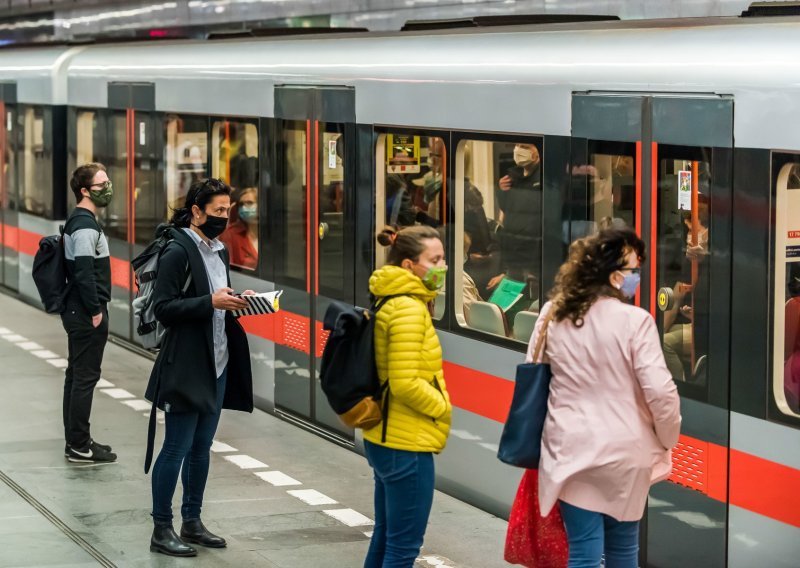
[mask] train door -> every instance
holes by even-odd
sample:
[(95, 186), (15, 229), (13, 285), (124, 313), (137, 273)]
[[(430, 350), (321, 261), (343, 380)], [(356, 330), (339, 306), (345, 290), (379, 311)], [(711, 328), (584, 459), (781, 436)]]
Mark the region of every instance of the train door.
[(354, 227), (355, 101), (353, 88), (284, 86), (275, 88), (275, 116), (279, 120), (275, 143), (277, 184), (272, 202), (277, 205), (275, 288), (284, 290), (275, 331), (275, 403), (277, 411), (352, 441), (353, 431), (343, 426), (327, 404), (318, 381), (320, 359), (327, 335), (322, 328), (322, 319), (331, 299), (354, 303), (354, 231), (347, 228)]
[(729, 332), (733, 99), (718, 96), (579, 94), (573, 95), (573, 161), (568, 215), (569, 241), (605, 227), (633, 226), (647, 243), (647, 259), (643, 267), (642, 284), (635, 301), (650, 312), (657, 322), (667, 365), (681, 395), (682, 437), (673, 454), (673, 472), (669, 481), (653, 486), (642, 526), (641, 541), (642, 565), (657, 567), (686, 566), (726, 566), (727, 470), (729, 439)]
[[(137, 83), (110, 83), (108, 90), (109, 111), (92, 116), (94, 138), (100, 147), (93, 149), (91, 159), (104, 163), (114, 187), (114, 197), (110, 205), (100, 212), (99, 219), (109, 240), (112, 275), (112, 295), (109, 309), (111, 334), (132, 342), (137, 336), (133, 332), (131, 305), (133, 297), (133, 277), (130, 261), (153, 238), (156, 225), (163, 220), (166, 208), (159, 175), (161, 159), (162, 134), (157, 128), (158, 121), (154, 113), (155, 96), (154, 85)], [(85, 160), (91, 157), (84, 151), (81, 159)], [(80, 140), (81, 129), (79, 123), (78, 135)]]
[(19, 281), (17, 185), (16, 170), (17, 138), (16, 83), (2, 83), (0, 87), (0, 143), (0, 284), (14, 290), (18, 290)]

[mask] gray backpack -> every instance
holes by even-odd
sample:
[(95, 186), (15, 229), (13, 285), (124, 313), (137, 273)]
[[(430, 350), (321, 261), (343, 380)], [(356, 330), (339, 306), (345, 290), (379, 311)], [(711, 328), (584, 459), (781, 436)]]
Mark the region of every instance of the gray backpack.
[[(142, 345), (145, 349), (156, 351), (160, 349), (166, 329), (155, 317), (153, 302), (153, 293), (158, 272), (160, 258), (167, 245), (173, 240), (172, 229), (168, 227), (160, 227), (155, 240), (139, 255), (131, 263), (133, 268), (137, 290), (135, 298), (132, 303), (135, 330)], [(188, 276), (181, 293), (185, 294), (192, 280), (191, 273), (187, 264)]]

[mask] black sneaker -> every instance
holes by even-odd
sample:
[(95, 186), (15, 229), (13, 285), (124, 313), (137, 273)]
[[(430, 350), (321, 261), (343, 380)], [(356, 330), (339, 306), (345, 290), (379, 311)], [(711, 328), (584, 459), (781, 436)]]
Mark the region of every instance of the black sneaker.
[[(97, 443), (93, 440), (90, 440), (90, 444), (94, 443), (98, 447), (110, 453), (112, 452), (112, 446), (108, 445)], [(68, 443), (65, 443), (64, 457), (69, 458), (69, 449), (70, 447)]]
[(108, 451), (94, 442), (90, 442), (89, 446), (80, 450), (72, 447), (67, 447), (67, 458), (70, 462), (77, 463), (101, 463), (114, 462), (117, 458), (116, 454)]

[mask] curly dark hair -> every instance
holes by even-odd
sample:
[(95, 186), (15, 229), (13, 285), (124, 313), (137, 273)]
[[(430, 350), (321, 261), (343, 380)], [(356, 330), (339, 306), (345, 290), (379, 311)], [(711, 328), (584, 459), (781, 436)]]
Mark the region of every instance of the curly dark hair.
[(577, 240), (570, 246), (568, 259), (560, 268), (556, 278), (556, 284), (550, 294), (550, 298), (553, 303), (555, 321), (571, 320), (575, 326), (582, 327), (585, 314), (599, 297), (606, 296), (624, 299), (620, 291), (610, 285), (609, 280), (612, 273), (626, 266), (626, 256), (631, 252), (635, 252), (641, 263), (645, 261), (645, 244), (632, 229), (607, 229), (588, 237)]

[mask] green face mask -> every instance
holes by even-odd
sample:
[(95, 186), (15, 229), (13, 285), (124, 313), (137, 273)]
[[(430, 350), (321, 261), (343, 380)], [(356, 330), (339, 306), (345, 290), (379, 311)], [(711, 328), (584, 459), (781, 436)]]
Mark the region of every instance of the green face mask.
[(89, 197), (93, 204), (98, 207), (106, 207), (111, 202), (113, 195), (113, 187), (112, 182), (108, 181), (98, 185), (102, 188), (98, 190), (89, 190)]
[(444, 286), (447, 272), (447, 266), (442, 266), (438, 267), (433, 267), (429, 268), (422, 279), (423, 284), (430, 290), (439, 290)]

